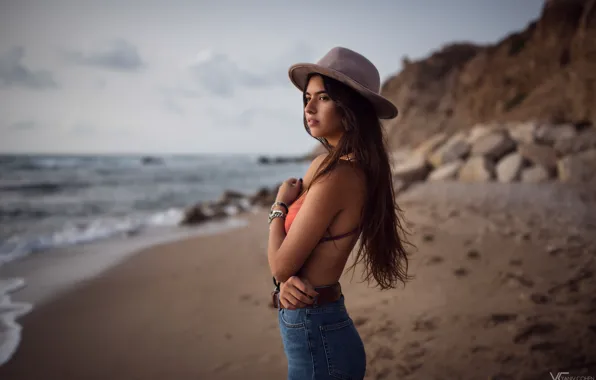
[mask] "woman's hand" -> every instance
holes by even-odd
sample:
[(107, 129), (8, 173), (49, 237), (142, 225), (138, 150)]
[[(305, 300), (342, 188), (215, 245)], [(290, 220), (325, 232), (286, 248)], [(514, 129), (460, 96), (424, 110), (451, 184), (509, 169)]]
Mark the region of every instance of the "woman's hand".
[(290, 204), (296, 199), (302, 188), (302, 179), (290, 178), (281, 184), (277, 194), (276, 201), (284, 202), (286, 204)]
[(292, 310), (310, 305), (314, 302), (314, 299), (318, 294), (306, 279), (302, 280), (296, 276), (291, 276), (286, 282), (281, 284), (280, 287), (279, 300), (283, 308)]

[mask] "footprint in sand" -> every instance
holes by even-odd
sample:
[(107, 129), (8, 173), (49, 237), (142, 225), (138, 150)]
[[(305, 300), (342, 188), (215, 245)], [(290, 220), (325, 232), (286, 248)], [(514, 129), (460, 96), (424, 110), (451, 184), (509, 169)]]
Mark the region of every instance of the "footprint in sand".
[(538, 293), (534, 293), (530, 295), (530, 300), (536, 304), (546, 304), (550, 302), (550, 298), (546, 295)]
[(435, 238), (433, 234), (431, 233), (425, 233), (422, 237), (423, 241), (426, 242), (430, 242), (434, 241)]
[(543, 342), (542, 342), (534, 344), (530, 346), (530, 351), (548, 351), (556, 349), (559, 345), (555, 343), (547, 341)]
[(468, 275), (469, 273), (468, 269), (461, 267), (456, 269), (453, 272), (456, 277), (464, 277)]
[(549, 334), (553, 332), (559, 327), (552, 323), (534, 323), (521, 329), (515, 336), (513, 340), (516, 344), (524, 343), (528, 340), (533, 336), (540, 336)]
[(239, 299), (241, 302), (244, 301), (248, 301), (253, 297), (249, 294), (242, 294), (239, 298)]
[(511, 313), (492, 313), (488, 318), (486, 325), (486, 327), (492, 327), (505, 323), (509, 322), (514, 321), (517, 319), (517, 314)]
[(376, 351), (374, 355), (375, 360), (376, 359), (382, 359), (393, 360), (395, 357), (394, 351), (389, 347), (384, 346), (380, 346)]
[(433, 331), (437, 329), (437, 325), (440, 319), (436, 318), (429, 318), (421, 317), (415, 321), (413, 331), (420, 331), (424, 332)]
[(422, 368), (422, 363), (409, 363), (407, 364), (398, 364), (396, 368), (397, 374), (399, 376), (407, 376), (412, 374), (417, 371), (421, 366)]
[(516, 273), (508, 272), (503, 275), (503, 280), (510, 286), (516, 286), (521, 285), (527, 287), (532, 287), (534, 286), (534, 282), (525, 275), (522, 273)]
[(515, 266), (521, 266), (523, 262), (522, 261), (521, 259), (511, 259), (509, 262), (510, 265)]
[(470, 350), (473, 353), (485, 352), (490, 351), (490, 347), (482, 345), (478, 345), (471, 347)]
[(476, 250), (472, 249), (474, 250), (469, 250), (467, 253), (467, 258), (470, 259), (474, 260), (475, 259), (479, 259), (480, 257), (480, 253)]
[(431, 265), (438, 264), (444, 261), (444, 258), (439, 256), (433, 256), (428, 259), (427, 259), (426, 263), (427, 265)]
[(358, 327), (365, 325), (369, 320), (369, 318), (367, 317), (356, 317), (354, 320), (354, 324), (357, 328)]

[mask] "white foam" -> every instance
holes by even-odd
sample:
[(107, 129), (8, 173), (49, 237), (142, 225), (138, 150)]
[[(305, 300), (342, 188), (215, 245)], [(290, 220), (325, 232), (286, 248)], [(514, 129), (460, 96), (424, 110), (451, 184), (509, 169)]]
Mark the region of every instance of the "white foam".
[(32, 309), (32, 305), (27, 303), (12, 303), (10, 293), (25, 287), (25, 281), (21, 278), (13, 278), (11, 279), (0, 279), (0, 366), (7, 362), (13, 355), (20, 343), (22, 327), (15, 321), (21, 316), (27, 313)]

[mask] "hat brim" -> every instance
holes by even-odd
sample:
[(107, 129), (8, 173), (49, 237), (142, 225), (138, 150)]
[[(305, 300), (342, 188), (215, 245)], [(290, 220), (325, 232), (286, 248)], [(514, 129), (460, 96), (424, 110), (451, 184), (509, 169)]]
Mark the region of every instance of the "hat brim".
[(394, 119), (398, 114), (398, 109), (393, 103), (384, 97), (370, 90), (356, 81), (338, 71), (310, 63), (298, 63), (290, 67), (288, 73), (291, 81), (299, 90), (304, 91), (307, 84), (306, 81), (309, 74), (316, 73), (330, 77), (339, 81), (351, 87), (371, 102), (376, 111), (377, 115), (380, 119)]

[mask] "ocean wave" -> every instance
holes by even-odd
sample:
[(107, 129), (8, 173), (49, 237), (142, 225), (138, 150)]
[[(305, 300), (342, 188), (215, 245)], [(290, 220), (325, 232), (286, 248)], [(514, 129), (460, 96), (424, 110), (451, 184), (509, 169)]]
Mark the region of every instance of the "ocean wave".
[(21, 339), (21, 326), (15, 322), (17, 318), (29, 312), (32, 307), (30, 304), (22, 303), (13, 303), (10, 297), (11, 293), (25, 286), (24, 280), (20, 278), (14, 278), (10, 279), (0, 279), (0, 366), (7, 362), (11, 358), (19, 344)]
[(33, 183), (16, 183), (0, 184), (0, 191), (5, 192), (15, 192), (31, 194), (42, 194), (55, 193), (67, 190), (75, 190), (89, 187), (89, 184), (85, 183), (69, 183), (35, 182)]
[(12, 236), (0, 243), (0, 265), (7, 262), (38, 252), (55, 248), (65, 247), (120, 236), (124, 237), (136, 235), (142, 233), (147, 229), (164, 226), (177, 226), (182, 219), (184, 210), (174, 208), (140, 216), (131, 216), (119, 218), (102, 217), (83, 223), (67, 223), (60, 229), (50, 233), (35, 236), (21, 235)]

